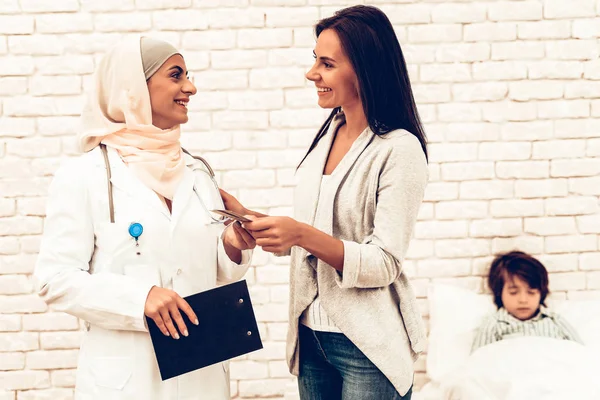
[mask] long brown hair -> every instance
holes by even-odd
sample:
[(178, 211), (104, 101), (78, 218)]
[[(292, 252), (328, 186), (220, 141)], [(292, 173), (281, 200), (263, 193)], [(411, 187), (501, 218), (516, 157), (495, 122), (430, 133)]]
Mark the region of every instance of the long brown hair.
[[(361, 101), (370, 128), (376, 135), (383, 135), (397, 129), (404, 129), (417, 137), (426, 156), (427, 152), (426, 136), (417, 110), (404, 57), (391, 22), (381, 10), (372, 6), (359, 5), (337, 11), (332, 17), (323, 19), (315, 25), (316, 38), (326, 29), (333, 29), (339, 37), (343, 51), (348, 57), (357, 76)], [(302, 163), (326, 133), (335, 115), (341, 110), (338, 106), (331, 113), (320, 129), (299, 165)]]

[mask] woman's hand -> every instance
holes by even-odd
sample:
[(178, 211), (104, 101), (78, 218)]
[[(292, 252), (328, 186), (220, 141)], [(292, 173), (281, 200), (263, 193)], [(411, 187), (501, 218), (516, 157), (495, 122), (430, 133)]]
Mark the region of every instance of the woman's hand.
[(144, 314), (153, 320), (161, 331), (166, 336), (170, 336), (176, 339), (180, 338), (179, 334), (173, 322), (175, 322), (180, 331), (184, 336), (188, 336), (188, 331), (181, 315), (180, 310), (184, 312), (195, 325), (199, 323), (197, 317), (189, 304), (174, 291), (155, 286), (151, 288), (147, 297), (144, 309)]
[(242, 226), (251, 233), (255, 240), (257, 245), (262, 247), (264, 251), (275, 253), (281, 253), (286, 251), (293, 246), (298, 245), (302, 237), (303, 225), (294, 219), (287, 217), (265, 217), (256, 219), (251, 222), (242, 223)]

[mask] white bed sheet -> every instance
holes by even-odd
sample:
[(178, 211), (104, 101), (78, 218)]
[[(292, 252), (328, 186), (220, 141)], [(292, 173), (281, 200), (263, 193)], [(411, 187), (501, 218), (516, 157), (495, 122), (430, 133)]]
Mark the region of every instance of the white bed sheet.
[(445, 376), (440, 382), (441, 400), (563, 400), (567, 399), (588, 400), (600, 400), (600, 361), (598, 355), (586, 347), (575, 342), (541, 337), (520, 337), (503, 340), (480, 348), (469, 357), (463, 367)]

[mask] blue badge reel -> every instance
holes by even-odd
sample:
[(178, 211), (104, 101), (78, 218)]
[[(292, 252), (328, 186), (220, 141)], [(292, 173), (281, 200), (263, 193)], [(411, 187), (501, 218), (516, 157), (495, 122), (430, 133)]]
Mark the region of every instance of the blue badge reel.
[(130, 225), (128, 230), (130, 235), (131, 236), (137, 241), (140, 236), (142, 235), (143, 231), (143, 226), (139, 223), (135, 222)]
[[(136, 243), (136, 247), (140, 247), (139, 246), (138, 238), (142, 235), (143, 231), (143, 227), (140, 223), (136, 222), (132, 223), (131, 223), (128, 229), (128, 231), (131, 237), (135, 239)], [(140, 255), (140, 251), (137, 251), (136, 255)]]

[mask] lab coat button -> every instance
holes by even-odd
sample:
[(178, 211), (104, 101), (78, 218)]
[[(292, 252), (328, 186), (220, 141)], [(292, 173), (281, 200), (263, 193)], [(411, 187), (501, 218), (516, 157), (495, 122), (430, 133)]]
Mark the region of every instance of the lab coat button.
[(182, 273), (182, 269), (178, 269), (176, 272), (178, 276), (179, 275)]

